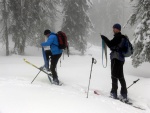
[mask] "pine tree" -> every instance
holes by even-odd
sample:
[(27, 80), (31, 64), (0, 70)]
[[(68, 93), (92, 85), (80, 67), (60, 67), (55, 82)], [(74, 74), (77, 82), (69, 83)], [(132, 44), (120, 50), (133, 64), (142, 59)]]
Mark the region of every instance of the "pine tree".
[(5, 41), (6, 52), (6, 56), (9, 56), (9, 46), (8, 33), (8, 18), (9, 14), (8, 9), (8, 0), (2, 0), (0, 4), (1, 4), (2, 7), (1, 8), (2, 17), (1, 22), (2, 20), (2, 27), (3, 25), (1, 32), (2, 32), (2, 36), (4, 43)]
[(133, 25), (137, 24), (138, 22), (138, 24), (135, 31), (135, 37), (133, 42), (134, 52), (132, 56), (132, 63), (134, 67), (137, 67), (144, 62), (150, 62), (150, 0), (135, 0), (136, 5), (134, 7), (134, 13), (131, 17), (129, 21), (130, 24)]
[(27, 43), (30, 45), (40, 45), (36, 43), (39, 43), (42, 39), (43, 35), (43, 31), (46, 29), (54, 29), (53, 26), (54, 28), (53, 24), (55, 20), (54, 18), (56, 14), (55, 3), (56, 3), (55, 0), (16, 0), (10, 1), (12, 0), (10, 0), (9, 5), (10, 10), (12, 18), (11, 33), (12, 34), (14, 43), (15, 43), (14, 52), (18, 54), (24, 54), (25, 48)]
[(40, 44), (42, 41), (43, 43), (43, 38), (40, 37), (43, 37), (43, 31), (46, 29), (50, 29), (51, 31), (55, 31), (55, 24), (57, 17), (58, 9), (57, 11), (57, 6), (60, 2), (60, 0), (41, 0), (41, 6), (40, 4), (41, 12), (39, 14), (41, 18), (40, 19), (38, 23), (40, 24), (38, 24), (39, 26), (37, 31), (36, 44), (36, 45), (41, 47)]
[(92, 5), (92, 4), (91, 0), (64, 0), (62, 1), (64, 8), (63, 10), (64, 16), (62, 28), (62, 32), (63, 30), (67, 35), (69, 40), (70, 46), (72, 46), (76, 49), (82, 52), (83, 55), (86, 50), (87, 42), (87, 40), (88, 34), (92, 31), (90, 31), (93, 26), (92, 25), (91, 21), (89, 17), (88, 10)]

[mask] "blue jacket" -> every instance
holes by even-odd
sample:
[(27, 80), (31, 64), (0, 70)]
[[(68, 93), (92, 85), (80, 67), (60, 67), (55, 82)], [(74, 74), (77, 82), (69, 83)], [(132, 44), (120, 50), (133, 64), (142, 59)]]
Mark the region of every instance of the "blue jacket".
[(59, 49), (58, 44), (59, 46), (58, 39), (55, 33), (51, 33), (46, 42), (41, 43), (41, 45), (42, 47), (46, 46), (50, 46), (52, 54), (53, 55), (57, 55), (62, 53), (62, 51), (63, 50)]

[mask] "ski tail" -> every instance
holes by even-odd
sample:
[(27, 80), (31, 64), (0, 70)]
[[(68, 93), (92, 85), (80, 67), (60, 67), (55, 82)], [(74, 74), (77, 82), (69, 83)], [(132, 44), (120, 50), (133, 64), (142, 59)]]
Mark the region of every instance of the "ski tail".
[(39, 68), (35, 65), (31, 63), (25, 59), (24, 60), (25, 62), (30, 65), (38, 69), (41, 69)]
[(45, 71), (33, 64), (25, 59), (24, 60), (25, 62), (30, 65), (34, 67), (39, 70), (40, 70), (41, 73), (41, 71), (47, 75), (50, 82), (52, 83), (52, 79), (51, 81), (52, 77), (52, 74)]

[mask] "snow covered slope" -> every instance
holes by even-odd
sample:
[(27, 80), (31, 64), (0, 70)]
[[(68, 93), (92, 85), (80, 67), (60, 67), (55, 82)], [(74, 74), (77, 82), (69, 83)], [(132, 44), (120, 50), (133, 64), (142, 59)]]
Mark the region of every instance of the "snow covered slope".
[[(22, 60), (25, 58), (34, 64), (38, 66), (43, 66), (43, 60), (40, 54), (40, 50), (33, 56), (31, 53), (33, 52), (31, 48), (27, 49), (32, 51), (26, 52), (27, 56), (19, 56), (13, 55), (8, 57), (0, 56), (0, 113), (150, 113), (150, 78), (146, 78), (149, 72), (148, 68), (149, 64), (145, 64), (139, 69), (129, 70), (134, 68), (130, 65), (131, 60), (127, 58), (127, 62), (125, 65), (125, 76), (128, 87), (135, 80), (139, 78), (142, 79), (138, 83), (129, 89), (129, 96), (133, 101), (137, 105), (147, 110), (143, 111), (128, 105), (124, 104), (119, 101), (108, 98), (111, 86), (110, 71), (110, 62), (105, 70), (101, 64), (101, 47), (91, 47), (87, 52), (85, 56), (76, 55), (72, 55), (68, 58), (66, 55), (64, 61), (62, 58), (61, 68), (60, 65), (60, 61), (58, 64), (58, 72), (59, 78), (64, 84), (63, 86), (59, 86), (51, 85), (47, 77), (44, 73), (40, 73), (36, 80), (31, 84), (32, 80), (38, 72), (38, 70), (31, 66), (27, 64)], [(89, 78), (91, 62), (92, 56), (97, 60), (97, 64), (93, 68), (90, 91), (88, 100), (86, 97), (87, 87)], [(94, 90), (99, 90), (100, 94), (99, 97), (93, 93)], [(137, 75), (136, 77), (136, 73), (141, 73), (143, 76)], [(146, 70), (143, 72), (141, 72), (142, 69)], [(35, 51), (36, 49), (32, 49)]]

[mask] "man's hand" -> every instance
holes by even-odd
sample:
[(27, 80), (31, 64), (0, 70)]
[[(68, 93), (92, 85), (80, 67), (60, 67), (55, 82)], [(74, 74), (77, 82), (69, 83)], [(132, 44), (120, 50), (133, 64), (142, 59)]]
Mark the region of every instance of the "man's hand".
[(106, 39), (107, 37), (103, 35), (101, 35), (102, 40), (103, 39)]

